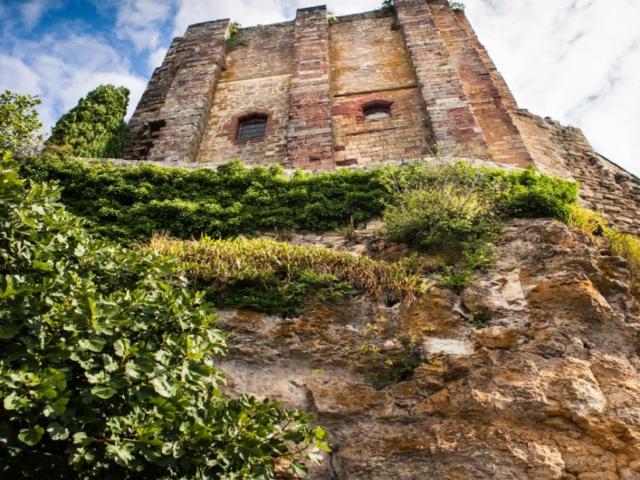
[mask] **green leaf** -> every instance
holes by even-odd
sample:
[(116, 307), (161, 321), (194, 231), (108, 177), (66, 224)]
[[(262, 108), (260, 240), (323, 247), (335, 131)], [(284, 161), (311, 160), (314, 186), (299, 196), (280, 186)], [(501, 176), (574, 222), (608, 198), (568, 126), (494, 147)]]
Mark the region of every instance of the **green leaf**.
[(80, 431), (75, 433), (72, 438), (73, 438), (73, 443), (75, 444), (86, 445), (90, 443), (90, 440), (85, 432)]
[(125, 357), (129, 348), (130, 343), (128, 339), (119, 339), (114, 342), (114, 349), (116, 354), (120, 357)]
[(43, 262), (38, 260), (34, 260), (33, 262), (33, 266), (38, 269), (47, 272), (49, 272), (53, 270), (53, 264), (49, 262)]
[(91, 389), (91, 393), (96, 396), (102, 399), (108, 399), (112, 397), (113, 395), (117, 393), (117, 390), (109, 386), (96, 386), (92, 388)]
[(0, 328), (0, 339), (7, 340), (13, 338), (19, 330), (20, 327), (17, 325), (1, 325)]
[(303, 464), (296, 460), (293, 460), (290, 465), (289, 467), (289, 471), (293, 474), (299, 476), (305, 476), (308, 472), (308, 471), (307, 467)]
[(4, 298), (7, 299), (12, 297), (15, 295), (16, 291), (14, 288), (13, 281), (12, 277), (8, 275), (5, 275), (5, 281), (6, 285), (4, 291), (0, 291), (0, 298)]
[(151, 382), (156, 392), (163, 397), (168, 398), (175, 396), (176, 392), (176, 387), (171, 384), (166, 377), (161, 376), (154, 378)]
[(29, 446), (35, 446), (41, 439), (44, 433), (44, 429), (38, 425), (37, 425), (30, 429), (21, 429), (18, 434), (18, 439), (23, 443)]
[(134, 458), (130, 451), (130, 447), (128, 448), (122, 445), (108, 445), (106, 449), (107, 454), (115, 460), (119, 465), (126, 466), (131, 462)]
[(7, 410), (16, 410), (20, 405), (20, 397), (14, 392), (4, 398), (3, 403), (4, 409)]
[(103, 338), (99, 337), (93, 337), (86, 339), (81, 339), (77, 342), (81, 349), (96, 352), (101, 352), (107, 342)]
[(56, 422), (51, 422), (48, 426), (46, 430), (52, 440), (65, 440), (69, 437), (70, 433), (69, 429), (63, 426)]

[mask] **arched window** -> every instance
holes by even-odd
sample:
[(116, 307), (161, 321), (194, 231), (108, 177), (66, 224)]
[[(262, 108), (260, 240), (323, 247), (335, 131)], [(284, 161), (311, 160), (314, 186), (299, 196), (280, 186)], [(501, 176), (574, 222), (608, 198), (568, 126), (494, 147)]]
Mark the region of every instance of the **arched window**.
[(366, 121), (375, 120), (389, 118), (391, 117), (391, 103), (384, 101), (376, 101), (367, 104), (363, 106), (363, 114)]
[(267, 122), (268, 120), (267, 115), (261, 114), (253, 114), (255, 115), (246, 116), (240, 119), (238, 126), (237, 141), (246, 141), (250, 140), (261, 139), (265, 137), (267, 132)]

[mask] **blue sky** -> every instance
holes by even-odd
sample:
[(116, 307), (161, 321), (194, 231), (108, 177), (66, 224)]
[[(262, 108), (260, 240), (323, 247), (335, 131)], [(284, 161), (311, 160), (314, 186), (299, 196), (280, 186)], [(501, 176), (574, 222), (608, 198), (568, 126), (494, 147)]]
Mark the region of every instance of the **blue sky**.
[[(539, 115), (552, 117), (564, 123), (583, 128), (596, 150), (640, 176), (640, 34), (640, 0), (465, 0), (467, 15), (512, 89), (520, 105)], [(39, 112), (47, 128), (91, 89), (102, 83), (125, 85), (131, 90), (130, 112), (134, 108), (153, 69), (160, 64), (172, 37), (181, 34), (189, 24), (219, 18), (232, 18), (244, 25), (263, 24), (294, 18), (296, 8), (323, 3), (309, 0), (0, 0), (0, 88), (40, 95), (43, 102)], [(382, 0), (327, 0), (326, 4), (338, 15), (376, 9)]]

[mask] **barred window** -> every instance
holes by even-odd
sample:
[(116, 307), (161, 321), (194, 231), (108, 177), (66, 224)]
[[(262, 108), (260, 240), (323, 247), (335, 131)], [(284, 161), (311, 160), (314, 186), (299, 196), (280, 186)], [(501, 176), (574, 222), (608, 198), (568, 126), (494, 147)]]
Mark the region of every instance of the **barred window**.
[(244, 141), (263, 138), (266, 136), (267, 128), (267, 117), (264, 115), (252, 115), (252, 116), (241, 119), (239, 123), (237, 138), (238, 141)]
[(389, 118), (391, 117), (391, 104), (388, 102), (375, 102), (368, 104), (363, 107), (363, 113), (366, 120), (375, 120)]

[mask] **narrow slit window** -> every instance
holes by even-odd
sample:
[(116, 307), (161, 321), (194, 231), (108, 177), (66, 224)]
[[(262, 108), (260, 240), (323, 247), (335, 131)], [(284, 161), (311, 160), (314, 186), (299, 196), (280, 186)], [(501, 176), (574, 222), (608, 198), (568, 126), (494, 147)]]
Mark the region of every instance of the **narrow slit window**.
[(363, 106), (363, 113), (366, 121), (372, 120), (385, 119), (391, 117), (391, 104), (384, 102), (385, 103), (379, 102)]
[(247, 118), (241, 119), (239, 123), (237, 139), (240, 141), (245, 141), (264, 138), (266, 136), (267, 128), (267, 120), (266, 116), (253, 116)]

